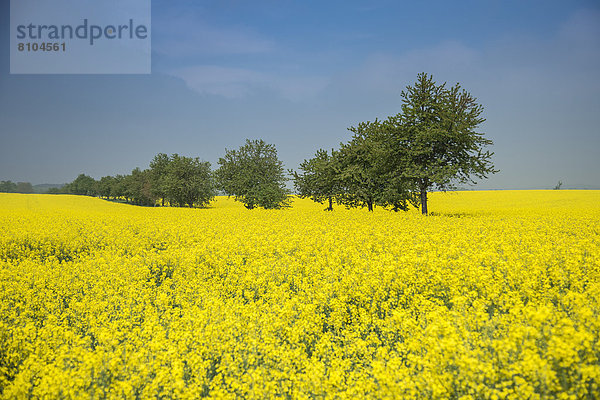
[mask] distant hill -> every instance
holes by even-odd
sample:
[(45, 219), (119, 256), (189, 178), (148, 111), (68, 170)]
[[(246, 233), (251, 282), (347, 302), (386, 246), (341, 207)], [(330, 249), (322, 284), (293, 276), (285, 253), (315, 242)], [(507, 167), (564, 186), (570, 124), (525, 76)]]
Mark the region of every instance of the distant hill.
[(65, 185), (66, 184), (36, 184), (38, 185), (33, 185), (34, 194), (35, 193), (45, 193), (51, 188), (59, 188)]

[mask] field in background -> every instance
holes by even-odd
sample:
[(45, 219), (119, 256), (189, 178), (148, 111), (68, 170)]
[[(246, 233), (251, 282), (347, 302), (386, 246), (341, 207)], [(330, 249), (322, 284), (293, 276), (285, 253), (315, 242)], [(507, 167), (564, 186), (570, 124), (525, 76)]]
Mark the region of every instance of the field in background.
[(323, 205), (297, 199), (289, 210), (247, 210), (230, 199), (220, 198), (207, 209), (143, 208), (76, 196), (0, 194), (0, 396), (7, 398), (39, 397), (214, 398), (430, 398), (483, 399), (600, 398), (600, 191), (484, 191), (430, 194), (431, 217), (422, 217), (417, 210), (406, 213), (342, 209), (326, 212)]

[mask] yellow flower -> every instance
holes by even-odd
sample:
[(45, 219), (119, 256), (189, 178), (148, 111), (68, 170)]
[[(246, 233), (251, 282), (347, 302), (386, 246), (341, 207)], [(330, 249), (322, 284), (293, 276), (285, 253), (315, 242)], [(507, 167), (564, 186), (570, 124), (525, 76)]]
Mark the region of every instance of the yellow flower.
[(323, 213), (321, 205), (297, 198), (290, 210), (247, 210), (231, 199), (220, 198), (208, 209), (146, 208), (129, 206), (88, 197), (0, 194), (0, 398), (195, 398), (236, 399), (294, 398), (505, 399), (600, 398), (600, 191), (503, 191), (483, 192), (432, 193), (430, 206), (437, 213), (424, 219), (416, 209), (406, 213), (341, 209)]

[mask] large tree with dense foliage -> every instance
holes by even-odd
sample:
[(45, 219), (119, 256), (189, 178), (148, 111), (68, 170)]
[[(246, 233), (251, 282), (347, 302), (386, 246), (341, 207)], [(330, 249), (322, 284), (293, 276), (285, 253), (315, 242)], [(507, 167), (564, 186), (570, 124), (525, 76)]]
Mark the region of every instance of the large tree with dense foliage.
[(32, 184), (29, 182), (18, 182), (17, 185), (16, 192), (18, 193), (29, 194), (34, 193), (34, 190)]
[(262, 140), (246, 140), (246, 143), (237, 150), (226, 150), (226, 155), (218, 160), (219, 168), (216, 172), (217, 181), (220, 189), (228, 195), (233, 195), (237, 201), (241, 202), (249, 209), (260, 207), (267, 209), (276, 209), (289, 205), (289, 191), (285, 185), (286, 179), (283, 164), (278, 158), (275, 146), (267, 143)]
[(114, 199), (118, 199), (126, 196), (126, 184), (127, 184), (125, 175), (117, 174), (114, 178), (112, 183), (111, 190), (111, 195)]
[(373, 211), (375, 205), (391, 208), (396, 211), (408, 209), (410, 203), (414, 203), (414, 195), (411, 189), (411, 181), (394, 174), (389, 160), (390, 156), (385, 134), (379, 121), (375, 120), (374, 122), (364, 122), (355, 127), (348, 128), (354, 133), (351, 141), (341, 145), (338, 155), (336, 166), (341, 189), (337, 200), (349, 207), (366, 206), (369, 211)]
[(319, 203), (328, 202), (327, 211), (333, 211), (333, 201), (336, 196), (340, 194), (340, 184), (338, 172), (336, 168), (336, 152), (332, 150), (331, 156), (326, 150), (319, 149), (313, 158), (303, 161), (300, 165), (300, 173), (293, 171), (292, 174), (297, 195), (302, 198), (310, 198), (314, 201)]
[(152, 191), (155, 196), (161, 199), (161, 205), (164, 206), (168, 193), (167, 194), (168, 186), (168, 168), (171, 161), (168, 155), (164, 153), (158, 153), (150, 163), (150, 174), (152, 185)]
[(432, 189), (445, 190), (454, 188), (456, 183), (476, 183), (475, 178), (485, 178), (489, 174), (497, 172), (491, 162), (492, 152), (483, 149), (493, 143), (477, 130), (485, 120), (482, 116), (483, 108), (472, 95), (457, 84), (449, 88), (444, 84), (439, 85), (434, 82), (433, 77), (425, 73), (420, 73), (414, 86), (408, 86), (401, 94), (402, 100), (401, 113), (386, 120), (382, 125), (387, 135), (388, 152), (396, 177), (411, 180), (417, 187), (423, 214), (427, 214), (427, 195)]
[(111, 176), (105, 176), (96, 182), (96, 191), (99, 196), (104, 198), (109, 199), (112, 194), (113, 187), (115, 183), (115, 178)]
[(9, 180), (7, 181), (1, 181), (0, 184), (0, 192), (11, 193), (15, 193), (17, 189), (17, 184)]
[(341, 145), (338, 158), (339, 178), (342, 190), (337, 200), (348, 207), (367, 207), (369, 211), (373, 211), (384, 183), (382, 171), (383, 164), (384, 148), (378, 136), (378, 122), (362, 122), (356, 127), (349, 128), (354, 134), (352, 140)]
[(96, 181), (91, 177), (87, 175), (83, 174), (79, 174), (76, 179), (72, 182), (66, 185), (65, 191), (70, 194), (81, 195), (94, 196), (96, 193)]
[(156, 199), (151, 190), (150, 170), (142, 170), (139, 168), (135, 168), (131, 173), (124, 178), (126, 198), (134, 204), (142, 206), (154, 206)]
[(170, 203), (182, 206), (187, 205), (191, 207), (195, 205), (202, 207), (208, 205), (215, 195), (215, 187), (212, 173), (210, 167), (210, 163), (201, 161), (197, 158), (186, 157), (172, 154), (166, 167), (165, 189), (165, 193)]

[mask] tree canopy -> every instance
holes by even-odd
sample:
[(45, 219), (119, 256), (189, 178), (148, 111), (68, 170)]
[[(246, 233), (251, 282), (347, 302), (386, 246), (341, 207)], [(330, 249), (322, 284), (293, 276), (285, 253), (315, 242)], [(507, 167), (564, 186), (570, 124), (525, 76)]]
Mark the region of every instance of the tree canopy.
[(456, 183), (475, 183), (475, 178), (484, 178), (496, 171), (491, 162), (492, 153), (484, 148), (494, 143), (477, 130), (485, 120), (482, 116), (483, 108), (474, 97), (457, 83), (448, 89), (445, 84), (436, 84), (431, 76), (425, 73), (420, 73), (414, 86), (409, 85), (401, 95), (402, 100), (401, 113), (388, 118), (383, 124), (383, 130), (388, 138), (390, 157), (395, 176), (410, 180), (417, 186), (423, 214), (427, 214), (427, 192), (433, 189), (444, 190), (454, 188)]
[(290, 201), (289, 191), (285, 186), (286, 179), (282, 162), (278, 158), (275, 146), (267, 143), (262, 140), (247, 140), (245, 144), (237, 150), (225, 150), (225, 156), (218, 160), (219, 167), (216, 172), (216, 178), (219, 188), (229, 195), (235, 196), (236, 201), (242, 202), (246, 208), (251, 209), (258, 207), (269, 209), (275, 209), (288, 206)]
[(9, 180), (5, 181), (1, 181), (0, 184), (0, 192), (11, 193), (16, 193), (17, 189), (17, 184)]
[(152, 183), (152, 191), (154, 196), (161, 199), (161, 205), (165, 206), (165, 201), (168, 195), (168, 183), (167, 178), (170, 161), (169, 156), (164, 153), (158, 153), (150, 163), (150, 179)]
[(75, 180), (69, 184), (68, 184), (66, 189), (69, 193), (79, 195), (85, 195), (90, 196), (95, 195), (96, 190), (95, 186), (96, 182), (93, 178), (87, 175), (83, 174), (79, 174)]
[(340, 182), (336, 165), (337, 161), (337, 152), (332, 150), (331, 155), (323, 149), (319, 149), (313, 158), (303, 161), (300, 165), (301, 174), (295, 171), (290, 171), (294, 181), (294, 185), (297, 195), (302, 198), (310, 198), (314, 201), (319, 203), (328, 202), (327, 211), (333, 211), (333, 200), (340, 194)]
[(212, 174), (210, 168), (210, 163), (201, 161), (197, 158), (184, 157), (174, 153), (166, 166), (163, 188), (158, 193), (164, 193), (170, 202), (182, 206), (187, 205), (191, 207), (194, 205), (205, 206), (215, 197), (215, 191)]
[(352, 139), (347, 144), (342, 144), (339, 152), (338, 171), (342, 189), (339, 195), (340, 202), (350, 207), (364, 206), (371, 212), (376, 205), (393, 209), (395, 211), (408, 209), (410, 203), (414, 203), (414, 196), (410, 189), (412, 185), (410, 181), (394, 174), (390, 157), (389, 141), (379, 120), (372, 122), (364, 122), (348, 129), (353, 133)]

